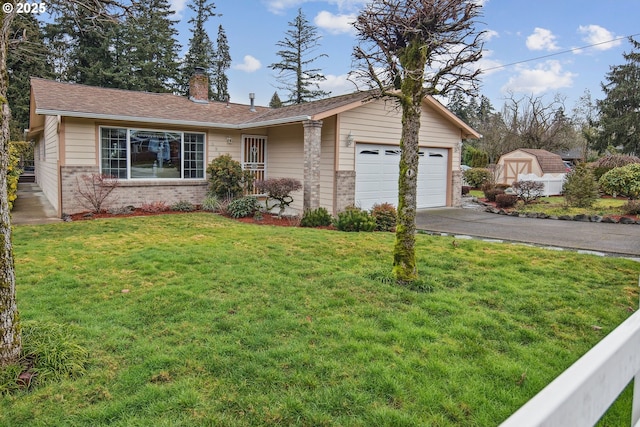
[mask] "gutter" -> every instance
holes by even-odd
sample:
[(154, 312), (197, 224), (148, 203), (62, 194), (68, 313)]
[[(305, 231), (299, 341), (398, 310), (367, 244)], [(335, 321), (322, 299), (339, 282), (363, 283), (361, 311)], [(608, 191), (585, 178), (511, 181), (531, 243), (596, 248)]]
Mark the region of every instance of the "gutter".
[(146, 123), (165, 124), (184, 126), (189, 126), (236, 130), (248, 129), (285, 124), (312, 119), (312, 117), (307, 115), (261, 121), (253, 123), (243, 123), (237, 124), (180, 120), (165, 119), (144, 117), (114, 115), (108, 114), (101, 114), (82, 112), (41, 109), (36, 108), (36, 114), (81, 118), (104, 120), (126, 121)]

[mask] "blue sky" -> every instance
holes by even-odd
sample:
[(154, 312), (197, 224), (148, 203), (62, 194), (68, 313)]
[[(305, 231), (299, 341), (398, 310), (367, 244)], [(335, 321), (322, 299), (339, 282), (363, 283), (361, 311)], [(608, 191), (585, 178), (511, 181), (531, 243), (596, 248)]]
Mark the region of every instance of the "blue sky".
[[(566, 106), (569, 111), (587, 88), (596, 100), (603, 97), (600, 87), (610, 66), (623, 63), (623, 54), (632, 48), (626, 39), (610, 41), (640, 32), (640, 2), (636, 0), (477, 0), (483, 3), (483, 15), (479, 20), (478, 29), (487, 31), (483, 58), (478, 65), (485, 71), (481, 76), (481, 93), (489, 97), (498, 111), (510, 91), (516, 98), (526, 95), (542, 96), (551, 99), (556, 93), (566, 97)], [(319, 59), (314, 65), (323, 70), (327, 80), (320, 86), (335, 95), (351, 92), (356, 88), (346, 79), (352, 65), (351, 52), (357, 41), (350, 23), (365, 4), (366, 0), (217, 0), (216, 9), (223, 16), (210, 19), (207, 29), (211, 38), (216, 39), (218, 25), (222, 25), (227, 33), (233, 63), (228, 73), (231, 102), (248, 103), (250, 91), (256, 93), (256, 104), (267, 105), (276, 88), (275, 73), (267, 67), (278, 60), (276, 43), (284, 38), (289, 22), (293, 20), (299, 7), (322, 37), (317, 53), (325, 53), (329, 57)], [(190, 36), (188, 20), (192, 12), (186, 6), (187, 0), (170, 0), (179, 22), (180, 41), (185, 51)], [(596, 45), (585, 49), (575, 49), (589, 45)], [(281, 98), (285, 99), (285, 93), (280, 91)]]

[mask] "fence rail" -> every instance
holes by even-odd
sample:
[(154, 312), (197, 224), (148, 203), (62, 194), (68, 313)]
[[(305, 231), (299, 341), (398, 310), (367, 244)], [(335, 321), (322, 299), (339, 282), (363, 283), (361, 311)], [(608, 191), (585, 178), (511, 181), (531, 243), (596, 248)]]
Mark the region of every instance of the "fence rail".
[(631, 426), (640, 427), (640, 311), (637, 311), (582, 357), (504, 422), (499, 427), (532, 427), (537, 426), (552, 427), (593, 426), (603, 415), (631, 380), (635, 378), (634, 384)]

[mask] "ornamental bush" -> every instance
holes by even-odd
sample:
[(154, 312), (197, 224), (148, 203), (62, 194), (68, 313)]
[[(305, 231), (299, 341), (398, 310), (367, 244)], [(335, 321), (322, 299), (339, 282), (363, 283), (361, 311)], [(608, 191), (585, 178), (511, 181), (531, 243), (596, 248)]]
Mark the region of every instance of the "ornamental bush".
[(501, 189), (495, 188), (490, 188), (483, 190), (486, 199), (490, 202), (495, 202), (498, 195), (505, 194), (505, 191)]
[(602, 191), (607, 194), (614, 196), (621, 196), (628, 197), (632, 199), (637, 199), (640, 195), (640, 163), (634, 163), (621, 167), (615, 168), (604, 174), (600, 179), (599, 184)]
[(486, 182), (490, 182), (493, 177), (492, 173), (489, 169), (483, 168), (472, 168), (463, 172), (463, 177), (465, 181), (469, 185), (474, 188), (479, 188)]
[(383, 203), (381, 204), (376, 204), (372, 207), (371, 214), (375, 221), (376, 225), (375, 231), (394, 231), (397, 221), (397, 212), (395, 208), (392, 204), (388, 203)]
[[(255, 182), (255, 187), (259, 193), (268, 195), (265, 204), (266, 210), (269, 211), (279, 205), (279, 210), (278, 217), (281, 217), (285, 213), (285, 208), (293, 202), (293, 198), (289, 194), (302, 188), (302, 183), (298, 180), (291, 178), (273, 178), (265, 180), (260, 180)], [(273, 205), (269, 206), (269, 200), (272, 199), (276, 201)]]
[(19, 150), (16, 146), (17, 143), (11, 142), (9, 148), (9, 159), (7, 167), (7, 181), (8, 203), (10, 211), (13, 207), (13, 203), (17, 197), (17, 191), (19, 178), (22, 171), (18, 166), (20, 158), (19, 155)]
[(525, 204), (529, 204), (543, 196), (544, 192), (544, 184), (540, 182), (525, 180), (521, 180), (513, 183), (512, 187), (520, 199), (522, 199)]
[(305, 211), (300, 222), (300, 227), (314, 227), (327, 226), (331, 225), (333, 219), (325, 207), (319, 207), (319, 208)]
[(209, 181), (210, 183), (210, 193), (215, 195), (220, 198), (234, 199), (246, 192), (252, 191), (254, 178), (253, 172), (249, 170), (243, 170), (240, 163), (232, 158), (229, 154), (225, 154), (213, 159), (207, 167), (207, 171), (210, 175)]
[(498, 194), (496, 197), (496, 206), (499, 208), (510, 208), (516, 205), (518, 198), (518, 196), (513, 194)]
[(364, 211), (356, 207), (349, 207), (344, 211), (339, 213), (337, 218), (334, 223), (337, 229), (341, 231), (357, 232), (361, 231), (370, 232), (375, 230), (376, 226), (375, 219), (366, 211)]
[(599, 197), (598, 184), (596, 180), (592, 169), (585, 164), (579, 164), (570, 172), (566, 176), (563, 186), (563, 191), (566, 204), (571, 207), (590, 208)]
[(640, 215), (640, 200), (630, 200), (622, 207), (622, 211), (627, 215)]
[(187, 201), (179, 201), (172, 205), (171, 206), (171, 210), (176, 211), (187, 212), (191, 212), (196, 210), (196, 208), (191, 202)]
[(600, 158), (592, 163), (591, 165), (594, 171), (595, 178), (598, 180), (607, 172), (615, 168), (624, 166), (635, 163), (640, 163), (640, 158), (635, 156), (618, 154), (612, 155), (607, 155)]
[(258, 211), (260, 207), (257, 198), (254, 196), (246, 196), (234, 200), (229, 203), (226, 210), (229, 215), (234, 218), (239, 218), (252, 216)]

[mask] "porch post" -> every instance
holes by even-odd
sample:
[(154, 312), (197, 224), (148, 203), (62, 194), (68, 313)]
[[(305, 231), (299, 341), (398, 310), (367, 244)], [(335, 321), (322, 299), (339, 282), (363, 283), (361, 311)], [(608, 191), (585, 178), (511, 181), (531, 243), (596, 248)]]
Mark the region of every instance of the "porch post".
[(321, 144), (321, 135), (322, 121), (308, 120), (303, 122), (304, 132), (304, 175), (303, 198), (303, 210), (315, 209), (320, 206), (320, 166)]

